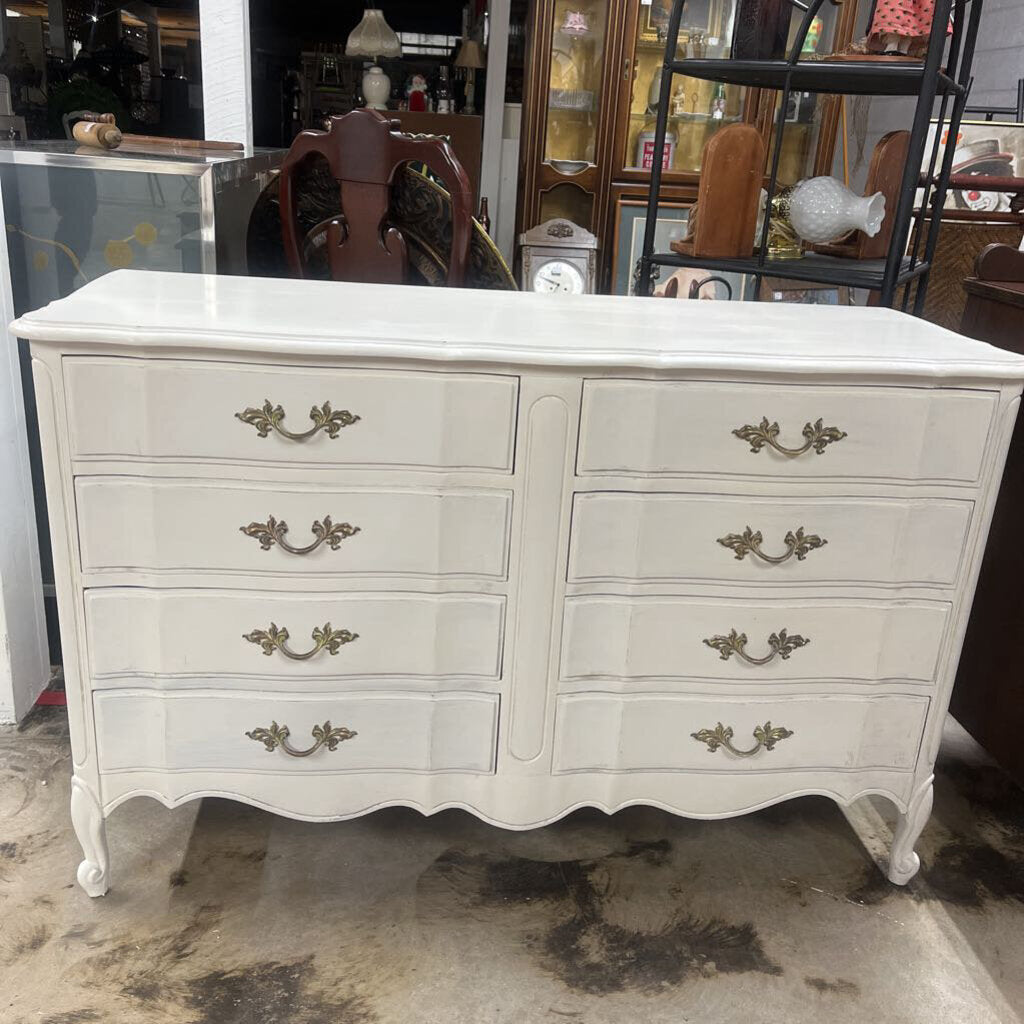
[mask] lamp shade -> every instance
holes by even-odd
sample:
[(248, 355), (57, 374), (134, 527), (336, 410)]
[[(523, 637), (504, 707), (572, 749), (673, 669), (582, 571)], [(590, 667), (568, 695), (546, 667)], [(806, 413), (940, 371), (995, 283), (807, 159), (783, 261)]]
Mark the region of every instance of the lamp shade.
[(486, 67), (484, 52), (479, 42), (472, 39), (464, 39), (454, 62), (456, 67), (480, 69)]
[(365, 10), (361, 21), (348, 37), (345, 50), (346, 56), (355, 57), (397, 57), (401, 55), (401, 44), (397, 35), (388, 25), (381, 10), (371, 8)]

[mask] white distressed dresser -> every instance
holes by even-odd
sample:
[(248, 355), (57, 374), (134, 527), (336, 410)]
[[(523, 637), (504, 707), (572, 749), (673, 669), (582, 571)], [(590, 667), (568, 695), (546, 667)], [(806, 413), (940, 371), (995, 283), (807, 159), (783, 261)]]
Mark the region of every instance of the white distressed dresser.
[(704, 819), (744, 813), (799, 794), (824, 794), (843, 804), (881, 793), (900, 810), (888, 874), (903, 884), (919, 867), (913, 846), (930, 812), (932, 769), (1024, 372), (1022, 359), (888, 310), (530, 295), (117, 271), (15, 324), (14, 333), (31, 339), (57, 577), (74, 765), (71, 817), (86, 855), (77, 878), (92, 896), (109, 887), (105, 817), (130, 797), (147, 794), (169, 806), (207, 795), (227, 796), (305, 820), (341, 819), (399, 803), (428, 813), (457, 806), (505, 828), (539, 827), (585, 804), (611, 811), (637, 802)]

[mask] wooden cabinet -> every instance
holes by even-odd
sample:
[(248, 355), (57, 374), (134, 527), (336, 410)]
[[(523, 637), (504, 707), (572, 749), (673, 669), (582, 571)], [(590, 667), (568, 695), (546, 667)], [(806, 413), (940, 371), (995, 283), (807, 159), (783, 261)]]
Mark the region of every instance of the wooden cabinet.
[[(601, 291), (623, 291), (632, 274), (620, 265), (632, 257), (629, 233), (637, 205), (646, 201), (654, 152), (654, 117), (670, 0), (536, 0), (531, 13), (523, 115), (518, 230), (523, 231), (553, 217), (565, 217), (595, 233), (599, 239), (598, 286)], [(662, 194), (685, 210), (695, 199), (703, 146), (719, 127), (739, 121), (754, 123), (763, 133), (770, 159), (772, 121), (777, 101), (775, 90), (752, 89), (677, 76), (673, 86)], [(831, 171), (840, 115), (840, 97), (799, 94), (794, 99), (780, 163), (780, 180), (788, 183)], [(729, 55), (736, 0), (692, 0), (678, 51), (679, 58)], [(809, 38), (816, 54), (843, 49), (853, 37), (857, 6), (853, 0), (827, 1)], [(791, 41), (797, 30), (795, 15), (790, 25)], [(685, 225), (685, 214), (669, 217)]]

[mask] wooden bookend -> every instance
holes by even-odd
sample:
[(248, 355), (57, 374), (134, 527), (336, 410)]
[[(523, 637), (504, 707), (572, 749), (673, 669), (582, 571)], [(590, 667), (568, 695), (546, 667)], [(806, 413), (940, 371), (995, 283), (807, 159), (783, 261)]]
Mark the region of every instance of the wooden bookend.
[(671, 243), (673, 251), (703, 258), (743, 258), (752, 256), (765, 157), (765, 148), (761, 135), (751, 124), (730, 124), (715, 133), (703, 147), (697, 203), (701, 212), (691, 237)]
[(881, 191), (885, 198), (885, 216), (880, 230), (873, 238), (869, 238), (861, 231), (857, 230), (834, 242), (818, 244), (812, 247), (815, 252), (828, 255), (857, 259), (884, 259), (888, 253), (899, 196), (902, 177), (909, 149), (910, 131), (892, 131), (883, 136), (874, 149), (866, 181), (864, 196)]
[(995, 243), (985, 246), (977, 255), (974, 265), (975, 278), (983, 281), (1020, 283), (1024, 282), (1024, 252), (1007, 244)]

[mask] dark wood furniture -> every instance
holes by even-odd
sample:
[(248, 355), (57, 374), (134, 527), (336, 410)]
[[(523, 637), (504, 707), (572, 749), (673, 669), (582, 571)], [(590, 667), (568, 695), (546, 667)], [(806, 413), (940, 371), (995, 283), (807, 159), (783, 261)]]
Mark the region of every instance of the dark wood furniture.
[[(406, 282), (409, 268), (407, 245), (401, 230), (384, 225), (390, 207), (391, 187), (396, 171), (406, 163), (421, 163), (444, 182), (452, 200), (452, 236), (447, 285), (457, 287), (464, 283), (473, 228), (474, 195), (469, 179), (448, 141), (433, 137), (414, 137), (401, 133), (401, 123), (370, 109), (357, 109), (347, 114), (330, 118), (328, 131), (306, 131), (297, 136), (281, 164), (280, 197), (282, 238), (289, 267), (294, 277), (306, 277), (304, 253), (310, 238), (326, 233), (329, 272), (334, 280), (398, 284)], [(325, 158), (338, 185), (342, 212), (320, 223), (300, 239), (298, 225), (298, 199), (294, 185), (295, 168), (315, 153)]]
[(480, 196), (480, 183), (482, 152), (482, 135), (483, 117), (476, 115), (454, 114), (414, 111), (401, 111), (393, 115), (400, 120), (403, 132), (414, 135), (424, 134), (444, 137), (449, 141), (456, 156), (468, 176), (477, 206)]
[[(534, 0), (528, 26), (521, 141), (517, 234), (557, 216), (567, 218), (598, 235), (598, 291), (609, 290), (621, 202), (648, 199), (654, 119), (650, 101), (664, 58), (664, 40), (671, 0)], [(697, 196), (702, 148), (718, 129), (736, 121), (753, 124), (768, 144), (778, 91), (726, 84), (723, 96), (716, 97), (713, 83), (678, 75), (669, 120), (677, 140), (661, 182), (663, 203), (692, 203)], [(831, 173), (840, 119), (841, 97), (803, 92), (793, 100), (780, 159), (780, 179), (792, 183), (803, 177)], [(728, 51), (732, 0), (688, 0), (687, 29), (680, 41), (679, 56), (719, 56)], [(856, 3), (825, 3), (817, 53), (835, 52), (847, 46), (855, 35)], [(712, 112), (717, 100), (725, 109)]]
[[(1024, 626), (1024, 546), (1019, 542), (1020, 526), (1024, 513), (1024, 417), (1017, 418), (969, 622), (950, 709), (953, 715), (1020, 785), (1024, 785), (1024, 671), (1017, 652), (1017, 641)], [(1007, 245), (989, 245), (976, 257), (975, 276), (964, 281), (967, 301), (961, 326), (962, 333), (1018, 353), (1024, 353), (1024, 252)]]

